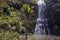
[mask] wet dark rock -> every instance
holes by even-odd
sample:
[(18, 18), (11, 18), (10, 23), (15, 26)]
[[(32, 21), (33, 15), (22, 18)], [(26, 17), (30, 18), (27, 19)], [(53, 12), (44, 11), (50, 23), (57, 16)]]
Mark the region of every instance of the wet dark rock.
[(50, 0), (50, 2), (47, 0), (49, 2), (45, 2), (47, 3), (47, 11), (46, 11), (48, 19), (49, 19), (48, 23), (49, 23), (48, 27), (49, 27), (52, 35), (58, 35), (59, 37), (60, 33), (60, 0)]

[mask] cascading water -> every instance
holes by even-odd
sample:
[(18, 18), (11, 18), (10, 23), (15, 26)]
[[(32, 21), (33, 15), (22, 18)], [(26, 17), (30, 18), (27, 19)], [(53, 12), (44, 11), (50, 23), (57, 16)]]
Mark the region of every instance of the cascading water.
[(50, 32), (48, 28), (48, 20), (46, 16), (45, 17), (44, 12), (46, 8), (46, 2), (45, 4), (44, 0), (40, 0), (37, 2), (38, 6), (38, 16), (36, 26), (34, 34), (41, 34), (42, 36), (42, 34), (46, 35), (46, 32), (49, 36)]

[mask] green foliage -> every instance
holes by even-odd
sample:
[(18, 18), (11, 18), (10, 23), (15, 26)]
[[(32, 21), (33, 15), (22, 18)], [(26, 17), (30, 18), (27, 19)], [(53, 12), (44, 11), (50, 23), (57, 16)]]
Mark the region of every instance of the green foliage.
[(0, 40), (17, 40), (17, 38), (19, 34), (16, 32), (10, 32), (8, 31), (4, 32), (4, 30), (0, 29)]
[(33, 30), (35, 23), (36, 16), (35, 18), (36, 15), (34, 11), (35, 6), (34, 8), (34, 6), (30, 6), (29, 4), (23, 4), (22, 9), (21, 7), (21, 12), (20, 19), (23, 25), (28, 31), (26, 32), (31, 32)]
[(0, 7), (7, 7), (8, 6), (7, 1), (9, 0), (0, 0)]
[[(14, 8), (12, 7), (8, 7), (7, 10), (9, 11), (9, 15), (8, 15), (5, 13), (1, 13), (0, 16), (0, 22), (2, 25), (5, 24), (10, 25), (10, 27), (7, 27), (12, 30), (12, 29), (16, 30), (17, 27), (18, 31), (21, 31), (23, 27), (22, 26), (20, 19), (20, 12), (18, 10), (14, 10)], [(11, 26), (12, 25), (14, 26)]]
[(22, 25), (24, 24), (20, 23), (20, 29), (19, 30), (20, 32), (23, 31), (25, 32), (26, 28), (23, 26)]
[[(19, 7), (20, 4), (21, 3), (21, 0), (18, 0), (18, 1), (17, 0), (11, 0), (11, 1), (10, 0), (1, 0), (0, 7), (2, 9), (0, 10), (0, 40), (18, 40), (17, 37), (19, 38), (18, 34), (19, 35), (19, 33), (25, 33), (25, 32), (27, 33), (30, 32), (33, 29), (32, 26), (30, 26), (32, 22), (32, 25), (33, 25), (32, 19), (33, 20), (33, 17), (30, 15), (33, 14), (34, 11), (33, 9), (34, 9), (34, 6), (30, 6), (29, 4), (21, 4), (22, 5), (21, 9), (19, 10), (16, 9), (16, 7)], [(10, 1), (11, 3), (10, 4), (11, 4), (11, 6), (8, 5), (7, 2)], [(31, 40), (34, 40), (34, 38), (31, 38)], [(18, 3), (17, 5), (16, 3)], [(32, 18), (31, 20), (30, 18)], [(25, 2), (26, 0), (24, 1)], [(15, 7), (15, 6), (17, 6)], [(12, 2), (13, 2), (13, 3)]]
[(34, 6), (31, 7), (27, 4), (23, 4), (23, 8), (22, 6), (21, 11), (27, 14), (30, 14), (33, 10)]
[[(28, 31), (31, 30), (32, 27), (31, 24), (33, 25), (33, 21), (32, 21), (33, 20), (33, 17), (31, 16), (32, 13), (34, 15), (34, 10), (33, 9), (34, 9), (34, 6), (31, 6), (29, 4), (20, 4), (22, 0), (19, 0), (17, 1), (18, 0), (10, 1), (10, 0), (2, 0), (0, 1), (1, 3), (0, 3), (1, 10), (0, 10), (0, 25), (1, 27), (0, 28), (2, 27), (4, 28), (7, 27), (7, 29), (3, 29), (3, 30), (7, 30), (8, 29), (9, 32), (10, 30), (14, 32), (14, 31), (18, 31), (18, 32), (24, 31), (25, 33), (26, 29), (28, 29)], [(16, 8), (14, 8), (15, 7), (14, 5), (16, 5), (18, 7), (17, 4), (22, 5), (21, 9), (20, 10), (16, 10)], [(14, 3), (11, 4), (12, 6), (9, 6), (7, 2), (9, 1)], [(4, 12), (4, 8), (6, 8), (7, 10), (5, 10), (6, 12)], [(27, 1), (26, 0), (24, 0), (24, 3), (26, 1), (27, 2), (28, 0)], [(6, 24), (5, 26), (4, 24)], [(6, 26), (7, 24), (8, 26)], [(16, 3), (18, 3), (16, 4)], [(30, 1), (30, 0), (29, 0)], [(14, 6), (14, 7), (13, 7)], [(2, 25), (2, 26), (1, 25)], [(3, 26), (4, 26), (4, 27)]]
[(35, 40), (35, 37), (31, 35), (30, 35), (28, 39), (29, 40)]

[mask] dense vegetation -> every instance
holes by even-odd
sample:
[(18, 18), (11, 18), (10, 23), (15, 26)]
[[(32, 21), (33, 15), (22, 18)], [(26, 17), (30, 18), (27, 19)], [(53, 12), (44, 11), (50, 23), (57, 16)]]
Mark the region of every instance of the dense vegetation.
[[(19, 34), (25, 34), (26, 31), (30, 33), (32, 33), (34, 29), (34, 27), (36, 20), (36, 12), (33, 12), (37, 10), (34, 8), (38, 7), (35, 5), (37, 4), (31, 3), (29, 0), (28, 2), (25, 0), (24, 1), (20, 0), (16, 1), (18, 0), (0, 0), (0, 33), (1, 31), (0, 36), (0, 40), (17, 40), (15, 39), (17, 38)], [(4, 39), (2, 38), (4, 37)], [(12, 34), (12, 35), (11, 36), (11, 34)], [(4, 36), (4, 35), (5, 35), (6, 36)], [(12, 37), (12, 38), (11, 39), (11, 37)], [(35, 7), (35, 6), (36, 6), (36, 7)]]
[[(35, 24), (36, 24), (36, 18), (37, 18), (37, 4), (35, 4), (35, 3), (37, 0), (0, 0), (0, 40), (9, 40), (9, 39), (11, 40), (13, 40), (13, 38), (15, 38), (16, 37), (17, 38), (17, 37), (19, 34), (25, 34), (25, 33), (27, 31), (28, 33), (33, 33), (34, 32)], [(59, 16), (60, 14), (59, 14), (60, 13), (59, 10), (60, 10), (59, 6), (60, 8), (59, 3), (58, 4), (56, 3), (56, 5), (53, 5), (53, 4), (55, 4), (55, 3), (52, 2), (51, 5), (50, 2), (47, 2), (47, 10), (46, 13), (47, 15), (46, 16), (48, 17), (49, 20), (48, 23), (49, 23), (49, 28), (51, 32), (51, 34), (54, 34), (54, 35), (60, 35), (60, 27), (59, 26), (60, 26), (59, 22), (60, 23), (59, 19), (60, 20), (60, 17)], [(13, 38), (11, 39), (10, 38), (13, 36)], [(57, 12), (59, 12), (58, 14), (57, 14)], [(55, 16), (54, 13), (56, 13)], [(7, 37), (10, 36), (10, 38)], [(56, 7), (56, 5), (58, 6)], [(58, 11), (56, 9), (58, 9)], [(3, 39), (4, 37), (5, 39)], [(14, 39), (14, 40), (16, 40), (16, 39)], [(48, 13), (50, 13), (48, 14)], [(56, 15), (58, 15), (56, 16)], [(57, 18), (59, 18), (57, 19)], [(6, 35), (4, 36), (4, 35)], [(53, 6), (52, 5), (53, 5)], [(53, 9), (53, 10), (52, 9)], [(55, 11), (56, 10), (56, 11)], [(52, 15), (52, 16), (51, 16)], [(12, 34), (13, 33), (13, 34)], [(12, 34), (12, 35), (11, 34)], [(6, 38), (5, 37), (6, 37)]]

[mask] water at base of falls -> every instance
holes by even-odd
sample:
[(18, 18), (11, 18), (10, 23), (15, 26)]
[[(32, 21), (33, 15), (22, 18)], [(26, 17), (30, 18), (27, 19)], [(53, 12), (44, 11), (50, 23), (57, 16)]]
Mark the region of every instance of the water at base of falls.
[(45, 4), (44, 0), (40, 0), (37, 2), (38, 6), (38, 16), (36, 25), (34, 34), (39, 34), (43, 35), (41, 34), (45, 35), (48, 34), (49, 36), (50, 32), (48, 28), (48, 21), (47, 23), (48, 20), (44, 14), (44, 12), (46, 8), (46, 2)]

